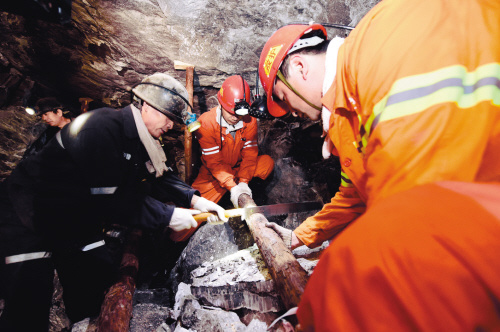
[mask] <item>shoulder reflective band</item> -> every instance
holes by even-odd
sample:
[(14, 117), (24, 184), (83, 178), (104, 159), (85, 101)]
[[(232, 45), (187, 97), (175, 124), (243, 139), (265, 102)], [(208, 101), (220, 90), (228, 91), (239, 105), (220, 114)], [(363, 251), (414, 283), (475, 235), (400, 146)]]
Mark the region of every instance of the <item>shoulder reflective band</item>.
[(105, 241), (104, 240), (100, 240), (100, 241), (95, 242), (87, 245), (81, 248), (81, 251), (88, 251), (104, 245), (105, 245)]
[(341, 172), (341, 186), (349, 188), (355, 186), (352, 183), (352, 182), (347, 175), (347, 174), (342, 171)]
[(376, 104), (370, 117), (365, 125), (367, 131), (364, 136), (366, 140), (378, 123), (385, 121), (418, 113), (441, 103), (454, 103), (460, 108), (470, 108), (484, 101), (490, 101), (494, 105), (500, 105), (500, 63), (491, 63), (477, 67), (473, 72), (468, 72), (464, 66), (458, 65), (443, 68), (429, 73), (402, 78), (394, 83), (388, 95)]
[(90, 191), (92, 195), (103, 195), (114, 194), (117, 188), (118, 187), (93, 187), (95, 188), (90, 188)]
[(300, 98), (310, 106), (319, 111), (322, 110), (322, 107), (317, 106), (313, 104), (304, 97), (296, 90), (290, 84), (283, 75), (280, 70), (278, 70), (277, 75), (280, 80), (293, 92)]
[(48, 252), (34, 252), (32, 253), (21, 254), (5, 257), (5, 264), (10, 264), (22, 262), (32, 260), (46, 258), (50, 258), (52, 253)]

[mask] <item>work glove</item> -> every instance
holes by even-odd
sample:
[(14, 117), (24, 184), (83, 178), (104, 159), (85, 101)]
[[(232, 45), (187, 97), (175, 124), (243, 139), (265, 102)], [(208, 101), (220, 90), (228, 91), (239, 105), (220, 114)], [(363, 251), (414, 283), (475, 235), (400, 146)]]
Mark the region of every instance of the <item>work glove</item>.
[(268, 222), (265, 225), (265, 226), (273, 229), (281, 238), (288, 249), (291, 250), (292, 236), (293, 231), (286, 228), (282, 227), (277, 224), (273, 222), (272, 223)]
[(231, 196), (230, 199), (233, 204), (235, 208), (238, 208), (238, 200), (240, 195), (242, 194), (246, 194), (252, 197), (252, 193), (247, 183), (241, 182), (240, 183), (232, 188), (231, 188), (230, 192)]
[(224, 208), (213, 202), (202, 197), (199, 197), (195, 204), (194, 203), (193, 208), (201, 211), (202, 212), (208, 212), (212, 211), (217, 213), (217, 215), (209, 216), (207, 219), (207, 223), (217, 223), (222, 220), (222, 221), (227, 222), (228, 220), (229, 219), (225, 217), (225, 212)]
[(189, 229), (192, 227), (197, 227), (198, 224), (193, 217), (193, 215), (200, 214), (201, 212), (200, 210), (196, 210), (180, 208), (175, 208), (170, 221), (169, 227), (177, 232), (182, 230)]

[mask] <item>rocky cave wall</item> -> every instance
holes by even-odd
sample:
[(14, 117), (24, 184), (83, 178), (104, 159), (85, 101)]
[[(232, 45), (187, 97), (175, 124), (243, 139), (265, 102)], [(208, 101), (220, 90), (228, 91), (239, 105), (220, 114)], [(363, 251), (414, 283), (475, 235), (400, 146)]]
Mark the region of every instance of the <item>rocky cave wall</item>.
[[(17, 163), (24, 149), (40, 131), (36, 120), (23, 112), (22, 106), (33, 106), (39, 98), (49, 96), (57, 97), (77, 114), (80, 112), (80, 97), (92, 98), (91, 109), (102, 106), (121, 107), (130, 103), (129, 88), (145, 76), (159, 71), (168, 73), (184, 82), (186, 72), (173, 69), (174, 60), (180, 60), (194, 65), (194, 107), (196, 113), (201, 114), (217, 104), (215, 94), (226, 77), (240, 73), (255, 88), (257, 68), (260, 52), (267, 38), (278, 28), (288, 23), (313, 21), (355, 26), (366, 12), (376, 4), (378, 0), (288, 1), (240, 1), (192, 0), (184, 1), (162, 0), (73, 0), (72, 4), (71, 21), (65, 24), (58, 23), (2, 10), (5, 5), (0, 5), (0, 116), (1, 123), (0, 136), (0, 181), (4, 178)], [(171, 141), (175, 149), (175, 159), (182, 172), (182, 145)], [(328, 28), (329, 36), (346, 36), (349, 30)], [(280, 124), (267, 123), (263, 126), (286, 128)]]

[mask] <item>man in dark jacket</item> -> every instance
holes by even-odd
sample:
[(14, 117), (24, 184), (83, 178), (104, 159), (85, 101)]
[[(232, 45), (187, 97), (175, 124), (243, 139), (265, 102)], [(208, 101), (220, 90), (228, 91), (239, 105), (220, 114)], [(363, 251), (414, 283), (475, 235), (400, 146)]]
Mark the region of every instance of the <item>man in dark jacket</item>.
[[(33, 193), (33, 219), (24, 223), (25, 230), (34, 237), (41, 235), (33, 252), (9, 252), (9, 256), (4, 255), (6, 267), (39, 263), (51, 255), (62, 285), (66, 311), (71, 321), (77, 321), (89, 316), (97, 316), (106, 289), (114, 280), (115, 266), (106, 248), (102, 230), (106, 225), (117, 224), (138, 227), (157, 232), (165, 232), (167, 227), (176, 232), (198, 225), (192, 215), (202, 212), (215, 211), (220, 219), (224, 219), (224, 208), (199, 196), (198, 192), (177, 178), (165, 165), (166, 157), (157, 139), (172, 128), (174, 121), (182, 124), (187, 115), (187, 90), (177, 81), (166, 74), (158, 73), (148, 77), (133, 88), (136, 103), (119, 110), (104, 108), (83, 114), (66, 126), (37, 154), (23, 161), (13, 173), (9, 188), (10, 200), (15, 200), (16, 186), (29, 187)], [(185, 208), (178, 208), (164, 202), (173, 202)], [(5, 312), (9, 313), (9, 302), (7, 297)]]
[(55, 98), (51, 97), (38, 99), (36, 107), (38, 117), (40, 117), (42, 121), (48, 125), (48, 126), (36, 140), (31, 144), (27, 148), (23, 155), (23, 159), (32, 155), (40, 151), (57, 132), (74, 119), (74, 115)]

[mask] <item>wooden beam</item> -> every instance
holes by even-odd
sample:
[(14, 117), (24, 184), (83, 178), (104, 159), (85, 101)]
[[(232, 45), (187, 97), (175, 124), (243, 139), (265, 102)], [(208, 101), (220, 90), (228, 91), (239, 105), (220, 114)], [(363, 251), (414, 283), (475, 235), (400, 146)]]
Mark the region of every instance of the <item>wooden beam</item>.
[(126, 242), (120, 267), (118, 280), (108, 291), (103, 302), (97, 324), (97, 332), (128, 332), (133, 307), (132, 304), (133, 296), (136, 286), (136, 278), (139, 266), (138, 253), (139, 243), (142, 235), (142, 231), (138, 229), (133, 229), (129, 235)]
[[(275, 283), (277, 292), (287, 310), (298, 305), (308, 279), (308, 274), (302, 267), (292, 253), (286, 246), (277, 233), (272, 229), (265, 226), (268, 221), (263, 214), (256, 213), (247, 218), (246, 222)], [(256, 205), (250, 196), (244, 194), (239, 196), (239, 207), (255, 206)]]
[[(193, 180), (192, 177), (192, 138), (192, 134), (185, 125), (184, 134), (184, 139), (185, 161), (185, 177), (184, 181), (188, 184), (191, 184)], [(174, 68), (177, 70), (186, 70), (186, 87), (188, 94), (189, 98), (188, 98), (190, 105), (193, 105), (194, 93), (194, 89), (193, 85), (194, 79), (194, 65), (180, 61), (176, 60), (174, 62)], [(191, 112), (194, 110), (190, 109), (187, 111)]]

